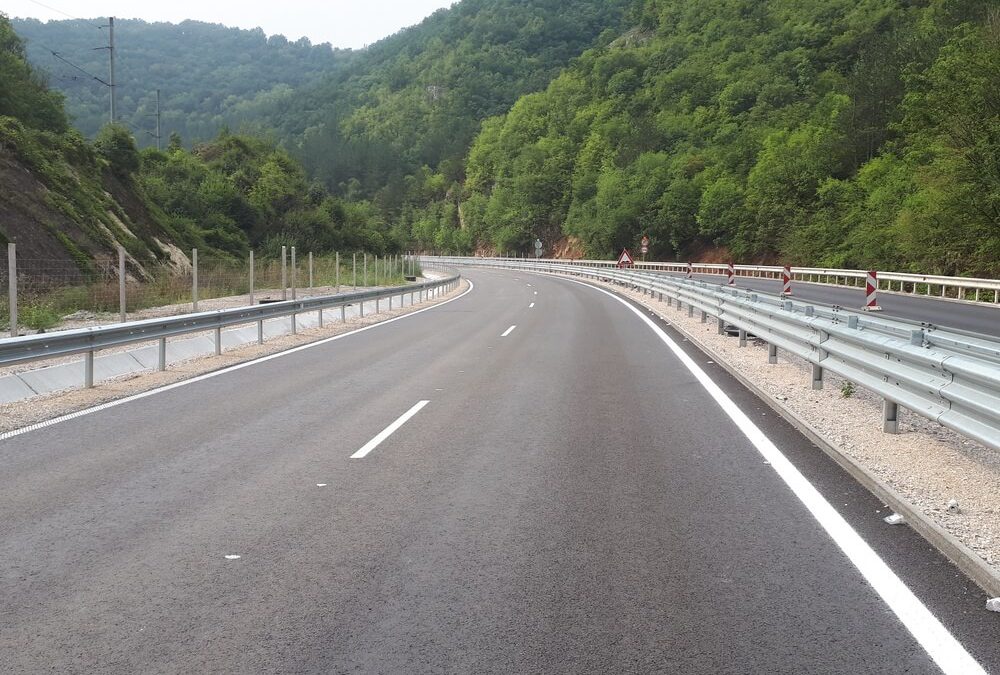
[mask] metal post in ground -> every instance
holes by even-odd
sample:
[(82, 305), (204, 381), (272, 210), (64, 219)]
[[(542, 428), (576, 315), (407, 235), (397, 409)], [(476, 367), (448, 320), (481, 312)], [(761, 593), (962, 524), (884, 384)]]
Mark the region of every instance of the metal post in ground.
[(281, 246), (281, 271), (282, 293), (282, 301), (287, 300), (287, 253), (286, 246)]
[(380, 282), (379, 281), (379, 260), (377, 255), (375, 255), (374, 258), (373, 272), (374, 276), (374, 281), (373, 285), (378, 286)]
[(11, 337), (17, 337), (18, 333), (17, 290), (16, 248), (15, 243), (8, 243), (8, 281), (9, 303), (9, 324)]
[(193, 311), (198, 312), (198, 253), (196, 248), (192, 250), (192, 291)]
[(84, 363), (85, 361), (85, 388), (93, 388), (94, 384), (94, 351), (89, 351), (85, 353)]
[(898, 434), (898, 404), (885, 398), (883, 401), (883, 432), (890, 434)]
[(166, 356), (167, 342), (166, 338), (161, 338), (158, 342), (158, 356), (157, 371), (163, 371), (166, 369)]
[(222, 331), (221, 327), (217, 327), (214, 329), (215, 337), (215, 353), (217, 356), (222, 354)]
[(127, 311), (126, 298), (125, 275), (125, 248), (119, 244), (118, 251), (119, 295), (120, 315), (120, 322), (125, 324)]
[(778, 360), (778, 347), (774, 344), (768, 344), (768, 364), (777, 364)]
[(296, 247), (292, 245), (291, 250), (291, 299), (296, 300), (297, 273), (296, 252)]

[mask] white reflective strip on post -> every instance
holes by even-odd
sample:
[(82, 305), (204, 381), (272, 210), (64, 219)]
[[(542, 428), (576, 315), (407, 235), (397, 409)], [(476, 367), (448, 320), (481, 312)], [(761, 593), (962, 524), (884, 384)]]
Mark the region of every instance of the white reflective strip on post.
[(878, 286), (877, 271), (872, 270), (867, 272), (866, 281), (866, 300), (865, 311), (880, 311), (881, 309), (877, 301), (877, 292)]

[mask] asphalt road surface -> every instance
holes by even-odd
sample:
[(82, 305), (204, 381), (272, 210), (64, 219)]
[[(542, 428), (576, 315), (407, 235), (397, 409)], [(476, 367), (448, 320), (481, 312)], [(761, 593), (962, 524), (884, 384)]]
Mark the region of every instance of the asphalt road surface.
[[(932, 296), (892, 293), (880, 291), (877, 297), (883, 316), (904, 319), (958, 329), (1000, 338), (1000, 305), (985, 303), (975, 304), (944, 300)], [(793, 281), (793, 297), (797, 300), (811, 301), (828, 305), (838, 305), (847, 309), (862, 310), (866, 302), (866, 292), (864, 286), (858, 287), (836, 286)], [(736, 287), (778, 295), (782, 289), (782, 280), (739, 276), (736, 280)], [(697, 274), (692, 278), (714, 284), (725, 285), (728, 279), (723, 275)], [(663, 273), (683, 278), (683, 274)]]
[(608, 294), (564, 279), (473, 269), (471, 292), (447, 304), (303, 349), (0, 440), (0, 672), (121, 673), (428, 673), (970, 673), (1000, 670), (1000, 615), (984, 611), (985, 595), (908, 528), (883, 524), (886, 509), (701, 353), (669, 346), (672, 328)]

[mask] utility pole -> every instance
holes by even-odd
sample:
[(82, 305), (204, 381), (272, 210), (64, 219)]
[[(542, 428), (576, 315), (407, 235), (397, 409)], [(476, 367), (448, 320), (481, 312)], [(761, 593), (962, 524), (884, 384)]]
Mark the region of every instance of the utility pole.
[(116, 118), (115, 68), (114, 24), (114, 17), (109, 17), (109, 22), (108, 26), (109, 30), (109, 66), (110, 110), (110, 122), (114, 125)]
[(157, 151), (161, 151), (161, 125), (160, 102), (160, 90), (156, 89), (156, 143)]

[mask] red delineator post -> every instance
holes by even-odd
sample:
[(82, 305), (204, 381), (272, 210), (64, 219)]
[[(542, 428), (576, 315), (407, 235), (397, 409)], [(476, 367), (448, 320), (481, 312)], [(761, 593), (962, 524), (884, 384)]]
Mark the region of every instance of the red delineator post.
[(728, 285), (733, 286), (735, 285), (735, 269), (734, 264), (730, 262), (727, 266)]
[(693, 275), (693, 269), (692, 264), (689, 262), (687, 263), (686, 278), (690, 279)]
[(881, 307), (877, 304), (877, 292), (878, 286), (877, 275), (877, 271), (872, 270), (867, 272), (866, 283), (866, 304), (864, 308), (865, 311), (881, 311)]
[(791, 270), (790, 266), (785, 265), (782, 274), (783, 288), (781, 295), (788, 296), (792, 295), (791, 280)]

